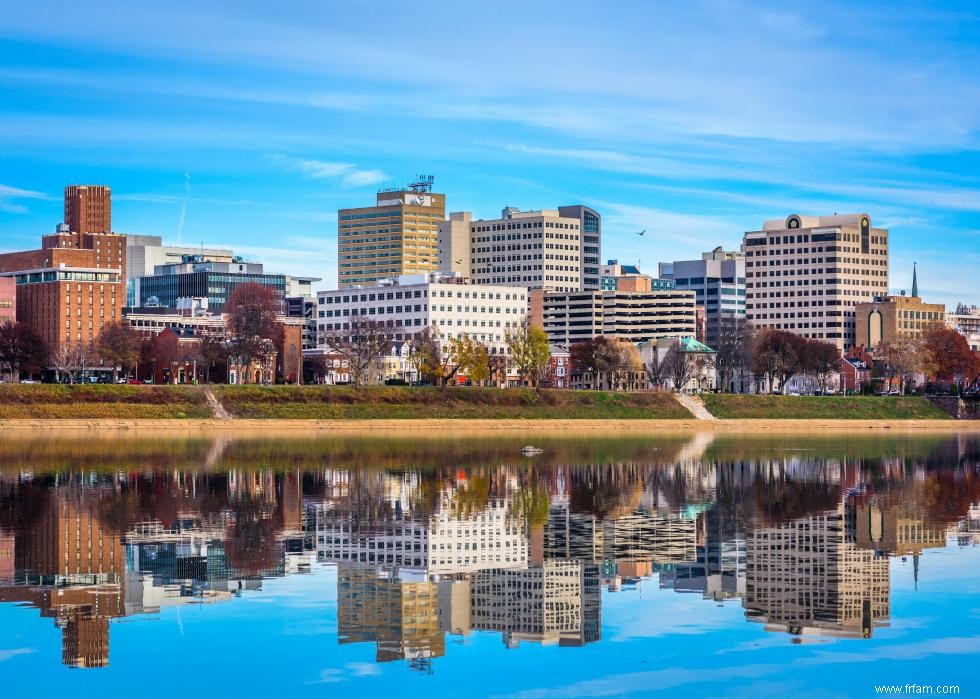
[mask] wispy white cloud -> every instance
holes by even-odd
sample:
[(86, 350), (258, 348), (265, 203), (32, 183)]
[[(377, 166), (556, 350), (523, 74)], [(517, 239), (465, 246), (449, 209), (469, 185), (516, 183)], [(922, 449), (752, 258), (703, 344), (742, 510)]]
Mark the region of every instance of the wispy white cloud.
[(379, 184), (390, 178), (386, 173), (378, 169), (363, 169), (351, 163), (325, 161), (313, 159), (304, 159), (275, 154), (268, 157), (271, 161), (282, 164), (313, 179), (325, 179), (338, 181), (344, 186), (353, 188)]
[(0, 650), (0, 662), (6, 661), (18, 656), (30, 654), (36, 652), (34, 648), (24, 647), (26, 648), (20, 648)]
[(0, 184), (0, 211), (10, 213), (19, 214), (28, 212), (28, 208), (25, 204), (18, 203), (18, 200), (49, 200), (54, 198), (44, 193)]

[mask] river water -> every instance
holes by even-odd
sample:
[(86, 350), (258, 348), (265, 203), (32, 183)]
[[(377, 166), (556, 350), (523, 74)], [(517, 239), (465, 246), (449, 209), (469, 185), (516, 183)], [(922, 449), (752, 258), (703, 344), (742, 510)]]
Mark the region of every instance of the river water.
[[(640, 696), (669, 691), (672, 696), (874, 696), (879, 685), (957, 686), (962, 697), (980, 694), (975, 662), (980, 649), (980, 434), (745, 436), (692, 434), (594, 437), (267, 438), (6, 438), (0, 441), (0, 684), (6, 696), (255, 696), (272, 691), (290, 695), (526, 697)], [(520, 449), (530, 442), (543, 453), (525, 457)]]

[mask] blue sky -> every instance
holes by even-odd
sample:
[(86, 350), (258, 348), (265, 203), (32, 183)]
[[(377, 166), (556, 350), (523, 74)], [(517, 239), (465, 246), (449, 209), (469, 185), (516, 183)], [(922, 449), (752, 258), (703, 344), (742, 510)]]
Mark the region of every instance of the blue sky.
[(5, 6), (0, 26), (0, 250), (30, 248), (61, 219), (60, 191), (68, 182), (112, 185), (114, 229), (162, 235), (169, 242), (230, 246), (280, 272), (324, 276), (324, 288), (336, 280), (336, 209), (370, 203), (378, 186), (404, 183), (417, 173), (432, 173), (451, 210), (470, 210), (478, 217), (494, 217), (504, 205), (538, 209), (584, 201), (604, 213), (604, 254), (655, 269), (656, 261), (689, 258), (716, 245), (735, 246), (764, 220), (789, 214), (864, 211), (892, 231), (891, 287), (909, 288), (913, 261), (919, 261), (920, 288), (928, 300), (980, 302), (972, 280), (980, 258), (980, 13), (970, 2), (752, 3), (712, 0), (681, 3), (519, 2), (267, 2), (67, 3), (38, 0)]

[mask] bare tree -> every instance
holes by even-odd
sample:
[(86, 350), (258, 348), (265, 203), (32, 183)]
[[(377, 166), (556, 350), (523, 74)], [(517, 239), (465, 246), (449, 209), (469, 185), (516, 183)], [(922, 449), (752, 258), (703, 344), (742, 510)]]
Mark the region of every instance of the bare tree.
[(70, 344), (66, 342), (59, 345), (56, 351), (51, 354), (50, 361), (55, 371), (55, 381), (61, 384), (62, 376), (67, 376), (70, 383), (74, 381), (74, 371), (76, 355), (74, 347)]
[(751, 366), (752, 360), (753, 328), (750, 322), (743, 317), (732, 314), (724, 314), (718, 324), (719, 331), (715, 357), (719, 386), (724, 391), (729, 391), (737, 373), (744, 372)]
[(709, 352), (685, 351), (680, 341), (675, 341), (668, 349), (661, 361), (661, 370), (666, 379), (670, 381), (674, 390), (679, 392), (684, 390), (688, 383), (696, 379), (700, 379), (714, 364), (713, 354)]
[(821, 393), (826, 393), (829, 378), (839, 367), (840, 354), (836, 346), (830, 343), (814, 339), (806, 339), (802, 346), (802, 356), (800, 364), (804, 374), (813, 374), (817, 381)]
[(371, 370), (389, 350), (393, 340), (392, 332), (382, 324), (374, 321), (365, 321), (351, 324), (350, 330), (335, 330), (324, 335), (324, 342), (329, 349), (341, 357), (342, 361), (347, 365), (352, 384), (356, 386), (364, 385), (370, 377)]
[(912, 383), (916, 374), (923, 370), (923, 341), (912, 338), (899, 338), (891, 342), (884, 342), (879, 344), (876, 354), (883, 359), (885, 375), (890, 380), (896, 377), (900, 382), (903, 395)]
[(225, 359), (225, 345), (217, 335), (213, 334), (207, 334), (202, 337), (199, 345), (198, 352), (202, 361), (206, 367), (206, 382), (211, 384), (212, 378), (212, 367)]

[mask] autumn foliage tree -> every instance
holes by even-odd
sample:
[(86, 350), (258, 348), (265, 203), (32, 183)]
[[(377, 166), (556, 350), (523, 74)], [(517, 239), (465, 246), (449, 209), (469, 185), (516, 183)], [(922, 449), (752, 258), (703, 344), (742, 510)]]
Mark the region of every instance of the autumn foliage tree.
[(541, 327), (532, 324), (526, 318), (517, 328), (505, 330), (505, 340), (509, 350), (511, 360), (520, 377), (531, 386), (536, 387), (548, 364), (550, 357), (550, 349), (548, 336)]
[(964, 336), (954, 330), (945, 328), (934, 328), (927, 333), (923, 345), (923, 369), (927, 375), (938, 381), (961, 385), (968, 384), (975, 380), (980, 370), (978, 357), (971, 349)]
[(131, 368), (139, 359), (140, 340), (130, 324), (124, 321), (108, 324), (102, 329), (98, 344), (99, 353), (102, 359), (113, 368), (113, 381), (117, 381), (119, 368)]
[(47, 362), (48, 350), (43, 340), (34, 330), (24, 323), (8, 321), (0, 325), (0, 371), (8, 373), (16, 380), (20, 375), (22, 371), (33, 373), (40, 370)]
[[(237, 285), (231, 293), (225, 306), (226, 321), (231, 353), (236, 357), (242, 367), (247, 367), (266, 354), (270, 342), (276, 338), (277, 326), (277, 317), (281, 310), (282, 303), (279, 295), (273, 288), (257, 283), (250, 282)], [(249, 371), (242, 371), (243, 382), (247, 382)]]

